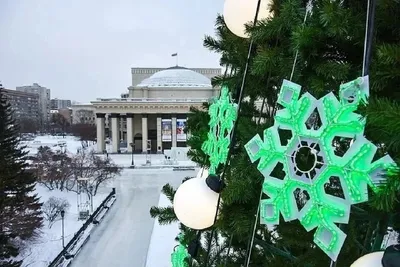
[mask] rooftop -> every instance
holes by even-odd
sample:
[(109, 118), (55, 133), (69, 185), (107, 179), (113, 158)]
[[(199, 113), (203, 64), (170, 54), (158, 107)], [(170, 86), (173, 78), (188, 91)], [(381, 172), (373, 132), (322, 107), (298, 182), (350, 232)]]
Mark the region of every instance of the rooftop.
[(137, 87), (152, 87), (150, 88), (159, 87), (179, 87), (208, 88), (212, 88), (211, 80), (205, 76), (201, 74), (183, 67), (176, 66), (157, 72), (137, 85)]

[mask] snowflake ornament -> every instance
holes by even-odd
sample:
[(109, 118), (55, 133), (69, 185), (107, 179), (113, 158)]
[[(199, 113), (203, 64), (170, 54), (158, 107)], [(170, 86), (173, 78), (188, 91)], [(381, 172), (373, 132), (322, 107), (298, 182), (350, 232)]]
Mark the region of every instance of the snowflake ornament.
[(189, 267), (188, 262), (187, 264), (186, 258), (190, 257), (190, 256), (185, 245), (183, 245), (183, 243), (184, 237), (183, 234), (179, 235), (179, 240), (180, 244), (175, 247), (173, 252), (171, 255), (171, 259), (172, 267)]
[(209, 156), (210, 164), (209, 174), (215, 174), (219, 164), (224, 164), (227, 159), (229, 149), (231, 134), (237, 115), (237, 105), (231, 99), (227, 86), (222, 86), (221, 93), (219, 99), (209, 107), (209, 112), (210, 118), (209, 125), (210, 129), (208, 133), (208, 137), (202, 146), (202, 150)]
[[(270, 197), (260, 202), (260, 219), (262, 223), (272, 225), (279, 224), (280, 213), (286, 222), (298, 219), (307, 231), (317, 228), (314, 237), (314, 241), (332, 260), (336, 261), (347, 235), (335, 224), (344, 224), (349, 222), (350, 205), (367, 201), (368, 197), (367, 186), (375, 190), (383, 179), (382, 174), (395, 163), (388, 155), (378, 160), (373, 161), (377, 147), (370, 142), (364, 137), (365, 119), (355, 112), (359, 104), (366, 104), (369, 93), (369, 81), (367, 75), (340, 86), (340, 102), (332, 92), (317, 100), (310, 93), (305, 93), (300, 97), (301, 86), (284, 79), (277, 101), (285, 108), (277, 112), (274, 125), (264, 131), (264, 140), (258, 134), (244, 146), (252, 162), (259, 160), (257, 168), (264, 175), (263, 192)], [(350, 146), (344, 154), (337, 154), (338, 139), (342, 141), (347, 138), (352, 139)], [(291, 132), (292, 138), (281, 141), (279, 131)], [(336, 193), (326, 191), (335, 186), (337, 191), (341, 187), (343, 193), (341, 197)], [(299, 207), (296, 198), (301, 192), (304, 207)], [(316, 127), (316, 114), (319, 114), (321, 124), (319, 128)], [(279, 177), (274, 172), (280, 167), (283, 175)], [(331, 184), (336, 178), (336, 185)], [(308, 195), (307, 201), (304, 195)]]

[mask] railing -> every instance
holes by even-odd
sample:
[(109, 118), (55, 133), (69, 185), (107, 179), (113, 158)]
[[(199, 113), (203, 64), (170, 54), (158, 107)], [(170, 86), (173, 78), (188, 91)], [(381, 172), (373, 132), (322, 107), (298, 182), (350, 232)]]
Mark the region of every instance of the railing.
[(75, 256), (76, 255), (71, 255), (67, 252), (69, 251), (75, 247), (80, 238), (91, 223), (97, 224), (99, 222), (98, 221), (94, 219), (97, 217), (104, 208), (106, 208), (105, 204), (113, 197), (115, 196), (115, 188), (113, 188), (109, 195), (105, 198), (101, 204), (82, 226), (75, 234), (74, 236), (63, 249), (49, 265), (49, 267), (57, 267), (61, 264), (62, 264), (65, 259), (69, 259)]
[(183, 98), (179, 99), (175, 99), (147, 98), (97, 98), (96, 101), (107, 102), (185, 102), (183, 103), (190, 102), (208, 102), (209, 100), (210, 99), (202, 98), (193, 98), (187, 99)]

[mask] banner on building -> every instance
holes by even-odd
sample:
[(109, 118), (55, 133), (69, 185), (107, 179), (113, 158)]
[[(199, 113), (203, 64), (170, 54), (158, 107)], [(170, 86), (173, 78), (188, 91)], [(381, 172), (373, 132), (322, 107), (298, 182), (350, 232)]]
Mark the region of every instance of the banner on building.
[(184, 132), (186, 125), (186, 119), (177, 119), (176, 131), (177, 141), (180, 142), (186, 142), (187, 138), (186, 133)]
[(172, 120), (170, 119), (162, 119), (161, 123), (162, 141), (165, 142), (171, 142), (172, 140)]

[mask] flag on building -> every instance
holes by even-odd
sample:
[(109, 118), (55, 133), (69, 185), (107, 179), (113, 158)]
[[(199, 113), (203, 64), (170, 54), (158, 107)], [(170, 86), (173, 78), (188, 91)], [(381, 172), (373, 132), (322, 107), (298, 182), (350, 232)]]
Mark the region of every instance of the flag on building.
[(171, 55), (173, 57), (178, 56), (178, 53), (175, 53)]

